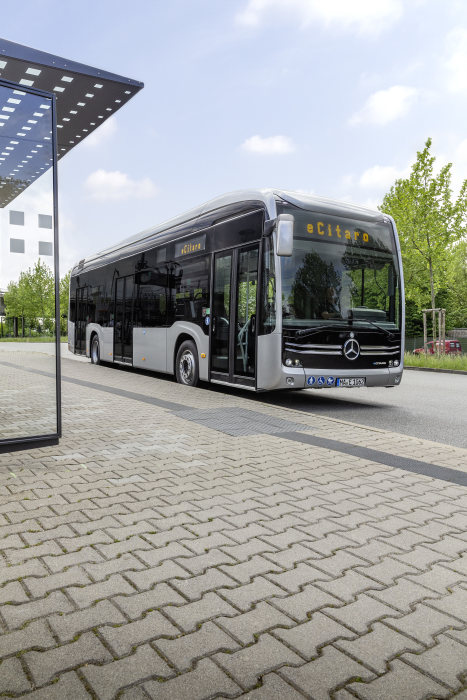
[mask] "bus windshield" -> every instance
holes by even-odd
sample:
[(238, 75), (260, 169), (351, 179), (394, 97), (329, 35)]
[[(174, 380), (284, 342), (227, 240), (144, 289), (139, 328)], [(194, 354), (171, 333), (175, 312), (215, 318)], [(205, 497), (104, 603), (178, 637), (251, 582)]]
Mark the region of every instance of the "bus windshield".
[(294, 247), (292, 257), (281, 257), (282, 287), (282, 306), (283, 328), (297, 328), (352, 324), (372, 326), (389, 331), (400, 328), (400, 279), (393, 232), (389, 223), (361, 221), (284, 206), (280, 211), (294, 215)]

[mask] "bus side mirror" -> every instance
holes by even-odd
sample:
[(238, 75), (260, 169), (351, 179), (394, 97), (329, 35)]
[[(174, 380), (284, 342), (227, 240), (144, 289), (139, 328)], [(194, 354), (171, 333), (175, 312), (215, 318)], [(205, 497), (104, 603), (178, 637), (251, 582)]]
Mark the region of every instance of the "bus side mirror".
[(279, 214), (277, 221), (276, 246), (276, 251), (278, 256), (284, 256), (291, 257), (293, 250), (293, 233), (294, 219), (292, 215), (288, 214)]

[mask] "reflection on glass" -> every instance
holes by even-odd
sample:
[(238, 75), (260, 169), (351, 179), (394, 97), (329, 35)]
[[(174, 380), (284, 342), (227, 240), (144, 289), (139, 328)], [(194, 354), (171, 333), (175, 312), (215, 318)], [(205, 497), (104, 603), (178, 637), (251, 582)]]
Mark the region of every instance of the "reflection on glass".
[(235, 375), (254, 376), (255, 366), (255, 341), (256, 319), (256, 304), (258, 273), (258, 246), (245, 250), (240, 250), (238, 258), (237, 289), (237, 315), (235, 357)]
[(397, 329), (400, 324), (400, 309), (399, 274), (392, 233), (388, 225), (347, 220), (330, 216), (320, 216), (315, 212), (294, 211), (294, 248), (292, 257), (281, 259), (282, 271), (282, 307), (284, 327), (327, 325), (329, 321), (367, 325), (376, 324), (388, 329)]
[(0, 85), (0, 440), (57, 434), (56, 365), (55, 352), (53, 182), (52, 107), (50, 99)]
[(216, 255), (215, 260), (212, 318), (212, 350), (211, 355), (212, 365), (212, 369), (218, 371), (226, 373), (229, 371), (229, 349), (230, 327), (230, 300), (232, 253), (228, 253), (223, 255)]

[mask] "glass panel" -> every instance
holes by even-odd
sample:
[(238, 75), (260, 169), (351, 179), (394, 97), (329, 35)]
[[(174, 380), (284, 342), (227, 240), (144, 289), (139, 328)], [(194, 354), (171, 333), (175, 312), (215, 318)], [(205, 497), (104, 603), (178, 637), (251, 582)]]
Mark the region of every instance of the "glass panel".
[(236, 335), (235, 352), (235, 375), (254, 376), (255, 370), (256, 301), (258, 277), (258, 246), (253, 248), (240, 251), (238, 258)]
[(211, 352), (212, 362), (212, 369), (216, 371), (229, 372), (229, 331), (231, 276), (232, 256), (230, 252), (229, 254), (215, 257), (214, 287), (213, 291), (212, 310), (212, 348)]
[(86, 325), (88, 321), (89, 314), (88, 303), (88, 291), (87, 286), (83, 288), (78, 288), (76, 296), (76, 309), (75, 332), (75, 346), (78, 353), (85, 353), (86, 349)]
[(310, 327), (329, 324), (329, 321), (347, 326), (349, 321), (356, 325), (377, 325), (389, 330), (398, 328), (400, 324), (400, 299), (398, 267), (393, 234), (388, 224), (364, 222), (297, 209), (284, 207), (284, 210), (294, 214), (294, 248), (292, 256), (281, 258), (283, 327)]
[(198, 257), (191, 260), (183, 260), (175, 264), (175, 270), (173, 280), (174, 284), (173, 311), (174, 309), (173, 321), (188, 321), (200, 326), (206, 335), (209, 330), (209, 320), (206, 324), (207, 312), (209, 305), (209, 257)]
[(134, 286), (133, 276), (125, 277), (125, 306), (123, 330), (123, 356), (127, 359), (132, 361), (132, 351), (133, 339), (132, 335), (133, 331), (133, 306)]
[(262, 302), (261, 325), (258, 332), (262, 335), (272, 333), (276, 325), (276, 283), (275, 268), (274, 251), (271, 237), (264, 239), (263, 246), (262, 290)]
[(124, 311), (124, 290), (125, 278), (120, 278), (116, 280), (115, 287), (115, 316), (114, 339), (114, 359), (121, 359), (123, 355), (123, 345), (122, 341), (123, 335)]
[[(38, 240), (53, 245), (53, 187), (52, 104), (50, 99), (0, 85), (0, 293), (2, 314), (0, 318), (0, 439), (20, 439), (57, 433), (57, 417), (54, 282), (54, 259), (39, 259)], [(52, 228), (45, 230), (38, 227), (38, 214), (47, 216)]]

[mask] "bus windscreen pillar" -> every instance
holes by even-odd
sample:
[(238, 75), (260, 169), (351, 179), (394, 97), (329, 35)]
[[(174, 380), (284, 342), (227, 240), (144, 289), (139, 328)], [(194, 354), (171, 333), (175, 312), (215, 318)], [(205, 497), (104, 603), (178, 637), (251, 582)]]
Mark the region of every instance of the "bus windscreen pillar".
[(59, 256), (57, 161), (85, 138), (143, 87), (141, 83), (0, 39), (0, 452), (56, 444), (61, 434), (61, 378), (60, 341), (66, 333), (66, 310), (60, 311), (59, 286), (60, 277)]

